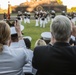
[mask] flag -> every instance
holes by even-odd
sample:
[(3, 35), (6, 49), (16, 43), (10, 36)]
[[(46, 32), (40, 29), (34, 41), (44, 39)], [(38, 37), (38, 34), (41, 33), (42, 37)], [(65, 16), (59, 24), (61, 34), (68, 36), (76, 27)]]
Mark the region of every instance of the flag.
[(10, 19), (10, 2), (8, 0), (8, 9), (7, 18)]

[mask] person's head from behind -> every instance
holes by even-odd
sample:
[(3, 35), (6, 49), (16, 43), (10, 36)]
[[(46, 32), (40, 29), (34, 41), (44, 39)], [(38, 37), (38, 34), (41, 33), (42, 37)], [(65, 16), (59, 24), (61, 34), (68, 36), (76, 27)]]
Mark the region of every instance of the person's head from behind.
[[(19, 41), (19, 37), (14, 25), (10, 27), (11, 33), (11, 42), (18, 42)], [(20, 24), (21, 31), (25, 28), (23, 27), (25, 26), (21, 25)], [(21, 33), (22, 33), (23, 32), (21, 32)]]
[(55, 17), (53, 22), (52, 23), (51, 27), (51, 31), (53, 38), (57, 41), (62, 42), (60, 41), (64, 42), (69, 41), (69, 39), (71, 35), (72, 30), (71, 23), (71, 21), (65, 16), (59, 15)]
[(12, 26), (11, 28), (10, 26), (11, 34), (11, 42), (18, 42), (18, 35), (16, 31), (14, 26)]
[(8, 45), (9, 44), (10, 34), (10, 29), (9, 25), (5, 22), (4, 21), (0, 21), (0, 53), (3, 49), (3, 45)]
[(24, 43), (25, 41), (26, 48), (31, 49), (31, 42), (28, 38), (24, 38)]
[(16, 33), (17, 34), (12, 34), (11, 37), (11, 41), (14, 42), (18, 42), (18, 34)]
[(46, 44), (46, 42), (44, 40), (40, 39), (38, 39), (35, 44), (35, 48), (37, 46), (45, 46)]

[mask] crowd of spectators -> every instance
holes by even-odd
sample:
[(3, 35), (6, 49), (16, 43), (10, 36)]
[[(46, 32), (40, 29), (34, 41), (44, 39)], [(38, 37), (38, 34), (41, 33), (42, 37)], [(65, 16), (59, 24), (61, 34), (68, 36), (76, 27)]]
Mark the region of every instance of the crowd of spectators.
[(5, 21), (0, 21), (0, 75), (76, 75), (75, 66), (76, 68), (76, 45), (76, 41), (75, 36), (76, 38), (76, 33), (75, 18), (71, 20), (65, 15), (61, 14), (63, 15), (58, 15), (53, 18), (50, 28), (51, 31), (46, 33), (48, 34), (45, 39), (45, 36), (44, 38), (42, 33), (42, 37), (38, 39), (35, 43), (34, 50), (31, 50), (31, 40), (33, 40), (28, 38), (23, 37), (22, 32), (22, 31), (24, 28), (24, 26), (20, 24), (22, 23), (17, 20), (15, 21), (13, 26), (11, 27), (8, 25), (10, 24)]

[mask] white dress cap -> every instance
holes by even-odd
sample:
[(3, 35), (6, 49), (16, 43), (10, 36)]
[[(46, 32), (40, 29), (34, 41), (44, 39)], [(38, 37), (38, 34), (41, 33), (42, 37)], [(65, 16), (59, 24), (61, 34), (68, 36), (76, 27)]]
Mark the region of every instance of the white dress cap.
[[(16, 34), (17, 33), (15, 29), (15, 27), (11, 27), (10, 29), (11, 31), (11, 35), (14, 34)], [(24, 26), (22, 25), (20, 25), (21, 29), (21, 32), (24, 28)]]
[(52, 35), (51, 36), (51, 32), (43, 32), (42, 34), (41, 32), (41, 37), (45, 40), (50, 40)]
[(55, 11), (53, 10), (50, 12), (55, 13)]
[(75, 41), (75, 38), (72, 34), (70, 38), (74, 41)]

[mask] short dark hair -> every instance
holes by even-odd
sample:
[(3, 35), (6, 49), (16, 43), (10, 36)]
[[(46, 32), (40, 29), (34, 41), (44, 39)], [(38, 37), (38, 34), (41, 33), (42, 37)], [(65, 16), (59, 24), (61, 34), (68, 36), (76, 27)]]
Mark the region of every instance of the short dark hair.
[(31, 47), (31, 42), (28, 38), (24, 38), (24, 41), (27, 48), (30, 49)]
[(11, 39), (14, 43), (16, 39), (17, 41), (18, 39), (18, 34), (13, 34), (11, 35)]

